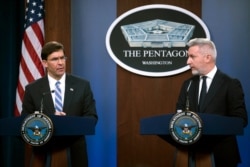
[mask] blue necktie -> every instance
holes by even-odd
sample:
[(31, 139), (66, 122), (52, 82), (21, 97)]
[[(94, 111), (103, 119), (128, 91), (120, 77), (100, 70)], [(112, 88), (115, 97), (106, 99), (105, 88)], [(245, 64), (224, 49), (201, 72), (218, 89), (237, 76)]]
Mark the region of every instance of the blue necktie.
[(56, 111), (57, 111), (61, 112), (63, 108), (62, 101), (61, 91), (60, 87), (60, 83), (58, 80), (55, 85), (55, 107)]

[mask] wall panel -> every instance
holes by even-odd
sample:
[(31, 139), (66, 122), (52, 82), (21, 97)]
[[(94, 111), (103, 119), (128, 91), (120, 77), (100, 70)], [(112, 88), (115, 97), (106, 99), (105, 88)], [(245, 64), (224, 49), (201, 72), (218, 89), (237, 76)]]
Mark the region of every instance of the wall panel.
[[(140, 123), (140, 119), (145, 117), (175, 112), (175, 106), (181, 85), (183, 81), (191, 76), (191, 72), (189, 71), (176, 75), (168, 77), (146, 77), (131, 73), (118, 66), (117, 67), (117, 124), (118, 128), (117, 137), (117, 154), (118, 159), (117, 162), (119, 167), (125, 167), (129, 166), (134, 167), (151, 167), (169, 166), (173, 165), (173, 161), (175, 153), (175, 148), (157, 136), (143, 136), (139, 134)], [(200, 17), (201, 9), (201, 1), (171, 0), (150, 0), (143, 0), (131, 1), (117, 0), (117, 16), (118, 16), (131, 9), (139, 6), (151, 4), (165, 4), (178, 6), (191, 11)]]
[(63, 44), (65, 48), (66, 56), (68, 57), (67, 62), (67, 72), (71, 72), (71, 58), (70, 60), (71, 54), (71, 4), (71, 0), (45, 0), (45, 42), (46, 42), (54, 40), (59, 42)]

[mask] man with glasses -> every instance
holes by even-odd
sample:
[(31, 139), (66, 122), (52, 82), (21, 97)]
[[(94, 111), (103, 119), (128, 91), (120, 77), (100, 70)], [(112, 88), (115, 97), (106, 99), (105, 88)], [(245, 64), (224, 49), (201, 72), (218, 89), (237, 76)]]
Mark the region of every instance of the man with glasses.
[[(64, 47), (61, 43), (54, 41), (46, 43), (42, 49), (41, 57), (43, 65), (47, 72), (46, 76), (35, 81), (26, 86), (22, 109), (22, 114), (31, 114), (35, 111), (40, 111), (41, 104), (41, 100), (43, 97), (43, 113), (47, 115), (55, 114), (61, 116), (70, 116), (93, 117), (97, 120), (98, 118), (95, 105), (95, 101), (93, 95), (90, 85), (88, 81), (72, 75), (66, 73), (66, 58), (65, 54)], [(85, 136), (81, 136), (79, 137), (63, 137), (57, 138), (53, 137), (51, 141), (45, 145), (33, 150), (40, 154), (47, 154), (53, 150), (53, 148), (57, 148), (67, 149), (71, 160), (70, 165), (73, 167), (84, 167), (88, 166), (87, 154)], [(49, 163), (47, 157), (46, 163)]]

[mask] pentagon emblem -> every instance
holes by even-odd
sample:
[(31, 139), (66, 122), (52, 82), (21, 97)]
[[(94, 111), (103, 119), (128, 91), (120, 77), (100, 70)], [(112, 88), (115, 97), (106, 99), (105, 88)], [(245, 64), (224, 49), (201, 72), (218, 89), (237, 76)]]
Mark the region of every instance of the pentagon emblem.
[(47, 115), (37, 112), (33, 113), (35, 114), (31, 114), (26, 117), (23, 121), (23, 122), (21, 126), (21, 135), (23, 139), (26, 143), (31, 145), (34, 146), (41, 146), (45, 144), (49, 141), (53, 134), (53, 124), (51, 120)]
[(200, 139), (202, 132), (202, 122), (200, 118), (196, 113), (189, 111), (188, 112), (184, 111), (186, 112), (181, 112), (174, 115), (171, 119), (169, 127), (171, 137), (172, 137), (177, 143), (185, 145), (190, 145), (196, 142)]

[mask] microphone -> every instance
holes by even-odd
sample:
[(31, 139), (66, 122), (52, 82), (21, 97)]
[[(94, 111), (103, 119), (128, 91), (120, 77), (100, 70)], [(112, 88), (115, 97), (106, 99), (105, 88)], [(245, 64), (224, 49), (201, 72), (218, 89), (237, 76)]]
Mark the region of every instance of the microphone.
[(190, 80), (189, 84), (186, 91), (186, 111), (189, 111), (189, 105), (190, 107), (189, 102), (189, 94), (188, 94), (190, 86), (191, 86), (192, 82), (192, 80)]
[(54, 90), (50, 90), (52, 91), (44, 92), (42, 93), (42, 97), (41, 101), (40, 105), (41, 103), (40, 108), (40, 113), (44, 112), (43, 111), (43, 106), (44, 96), (55, 92)]

